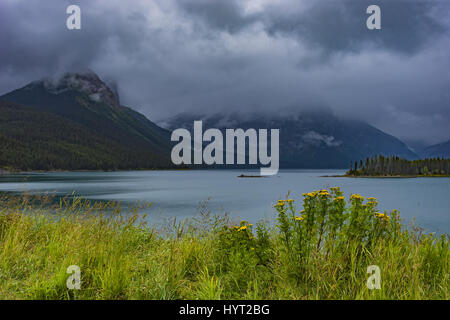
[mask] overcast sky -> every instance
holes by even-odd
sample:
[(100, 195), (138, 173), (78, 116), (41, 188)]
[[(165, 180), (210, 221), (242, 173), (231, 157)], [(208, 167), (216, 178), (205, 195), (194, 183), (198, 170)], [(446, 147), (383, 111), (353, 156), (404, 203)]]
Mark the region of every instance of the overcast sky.
[[(286, 110), (329, 107), (338, 115), (356, 117), (406, 141), (420, 141), (431, 144), (450, 139), (450, 0), (172, 0), (90, 0), (86, 1), (44, 0), (0, 0), (0, 95), (42, 77), (67, 71), (90, 68), (103, 79), (117, 83), (123, 104), (133, 107), (156, 121), (184, 112), (209, 112), (240, 110), (281, 113)], [(82, 11), (82, 30), (69, 31), (66, 27), (66, 9), (69, 4), (79, 4)], [(381, 7), (382, 30), (369, 31), (366, 27), (366, 7), (374, 3)]]

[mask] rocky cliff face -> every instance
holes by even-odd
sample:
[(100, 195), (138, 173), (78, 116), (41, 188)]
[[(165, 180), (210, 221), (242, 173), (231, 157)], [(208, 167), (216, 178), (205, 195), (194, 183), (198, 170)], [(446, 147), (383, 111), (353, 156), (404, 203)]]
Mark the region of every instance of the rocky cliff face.
[(112, 107), (118, 108), (120, 107), (120, 103), (118, 95), (98, 77), (98, 75), (91, 71), (87, 71), (80, 73), (68, 73), (58, 77), (49, 77), (42, 80), (36, 81), (31, 84), (32, 86), (43, 85), (46, 90), (54, 95), (58, 95), (70, 90), (78, 91), (86, 95), (94, 101), (97, 102), (102, 102)]

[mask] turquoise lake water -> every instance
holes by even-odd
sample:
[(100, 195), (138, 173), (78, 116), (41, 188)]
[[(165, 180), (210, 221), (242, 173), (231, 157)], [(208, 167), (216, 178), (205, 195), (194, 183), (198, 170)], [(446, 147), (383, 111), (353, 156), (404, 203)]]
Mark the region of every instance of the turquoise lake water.
[(125, 205), (139, 201), (152, 202), (152, 207), (148, 209), (149, 221), (157, 221), (162, 218), (173, 217), (180, 219), (197, 215), (201, 202), (207, 201), (207, 208), (214, 213), (228, 213), (235, 217), (255, 222), (263, 218), (268, 218), (273, 221), (275, 217), (273, 206), (279, 198), (285, 198), (289, 191), (300, 206), (302, 193), (326, 187), (340, 186), (347, 196), (354, 193), (378, 198), (380, 210), (398, 209), (407, 226), (414, 218), (417, 225), (430, 232), (446, 233), (450, 234), (450, 178), (388, 178), (378, 179), (322, 177), (326, 175), (344, 174), (344, 170), (281, 170), (278, 175), (265, 178), (237, 178), (241, 174), (257, 174), (257, 171), (229, 170), (196, 170), (194, 171), (132, 171), (110, 172), (70, 172), (0, 175), (0, 191), (17, 192), (47, 192), (63, 195), (70, 194), (74, 191), (83, 197), (95, 200), (119, 200)]

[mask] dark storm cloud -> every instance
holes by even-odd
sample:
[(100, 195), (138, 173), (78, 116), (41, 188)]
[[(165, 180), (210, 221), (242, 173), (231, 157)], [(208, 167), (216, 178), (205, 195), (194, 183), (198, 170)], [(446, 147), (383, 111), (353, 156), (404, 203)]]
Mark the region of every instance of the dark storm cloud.
[[(334, 0), (319, 1), (315, 0), (297, 1), (287, 1), (285, 5), (270, 5), (264, 12), (245, 14), (239, 4), (243, 1), (233, 0), (181, 0), (180, 5), (185, 11), (195, 17), (202, 19), (209, 27), (234, 33), (239, 31), (258, 21), (264, 23), (267, 32), (272, 35), (279, 35), (296, 38), (322, 50), (327, 54), (344, 51), (357, 51), (368, 45), (387, 48), (405, 53), (412, 54), (421, 48), (427, 43), (429, 38), (446, 31), (446, 27), (432, 16), (433, 10), (441, 8), (439, 1), (393, 0)], [(375, 3), (382, 8), (383, 30), (374, 33), (364, 26), (367, 18), (365, 14), (367, 7)]]
[[(306, 40), (312, 45), (319, 47), (327, 54), (350, 51), (358, 51), (366, 46), (379, 47), (408, 54), (414, 53), (428, 43), (428, 39), (445, 31), (444, 27), (437, 21), (430, 16), (433, 6), (431, 2), (415, 1), (404, 1), (380, 0), (376, 1), (370, 0), (345, 0), (343, 1), (325, 1), (325, 4), (315, 1), (309, 9), (298, 14), (281, 15), (270, 19), (268, 30), (273, 33), (294, 34), (301, 41)], [(367, 16), (362, 14), (371, 4), (376, 4), (382, 8), (382, 30), (373, 32), (365, 27)]]
[(233, 0), (227, 1), (194, 0), (180, 0), (179, 4), (182, 9), (195, 17), (203, 19), (209, 26), (232, 33), (239, 31), (259, 19), (257, 15), (251, 15), (247, 16), (243, 14), (242, 10), (238, 2)]
[[(111, 9), (107, 7), (101, 12), (95, 7), (82, 1), (52, 0), (40, 1), (42, 0), (16, 1), (6, 0), (0, 4), (0, 40), (2, 44), (0, 72), (8, 72), (14, 74), (27, 74), (32, 73), (45, 75), (70, 70), (86, 69), (93, 61), (103, 58), (105, 46), (116, 40), (121, 53), (126, 55), (131, 56), (140, 42), (140, 23), (145, 17), (136, 12), (125, 18), (121, 15), (112, 14), (109, 20), (108, 15)], [(65, 24), (67, 16), (66, 9), (69, 4), (79, 4), (83, 8), (82, 15), (82, 21), (91, 27), (83, 28), (83, 32), (72, 32), (66, 29)]]
[[(77, 1), (55, 0), (0, 0), (0, 94), (47, 75), (66, 71), (90, 68), (110, 83), (116, 83), (123, 103), (134, 107), (154, 120), (163, 119), (181, 112), (214, 112), (228, 110), (283, 113), (293, 109), (329, 107), (338, 115), (359, 118), (401, 138), (431, 143), (450, 138), (450, 97), (449, 93), (450, 81), (450, 5), (448, 1), (416, 0), (407, 1), (393, 0), (321, 0), (178, 0), (107, 0)], [(82, 30), (70, 31), (65, 28), (66, 8), (70, 4), (80, 4), (82, 11)], [(369, 4), (378, 4), (382, 11), (382, 30), (370, 31), (365, 28), (366, 9)]]

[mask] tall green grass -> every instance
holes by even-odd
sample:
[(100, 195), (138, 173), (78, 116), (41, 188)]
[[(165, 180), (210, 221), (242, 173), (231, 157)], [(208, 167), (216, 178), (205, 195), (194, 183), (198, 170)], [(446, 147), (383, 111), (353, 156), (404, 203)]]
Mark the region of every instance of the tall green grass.
[[(401, 226), (398, 213), (378, 213), (376, 199), (353, 195), (347, 202), (338, 187), (304, 194), (302, 203), (298, 204), (292, 199), (280, 200), (275, 206), (278, 216), (277, 223), (258, 222), (254, 225), (246, 221), (234, 223), (226, 216), (216, 216), (206, 213), (197, 218), (181, 222), (173, 220), (168, 229), (162, 230), (146, 226), (136, 207), (122, 213), (118, 203), (91, 202), (77, 197), (68, 197), (53, 205), (48, 197), (17, 197), (2, 195), (0, 199), (0, 299), (449, 299), (449, 260), (448, 249), (449, 239), (447, 235), (437, 236), (423, 233), (419, 228), (407, 230)], [(67, 290), (67, 269), (72, 264), (81, 268), (81, 290)], [(368, 265), (378, 265), (381, 271), (381, 289), (369, 290), (366, 284)]]

